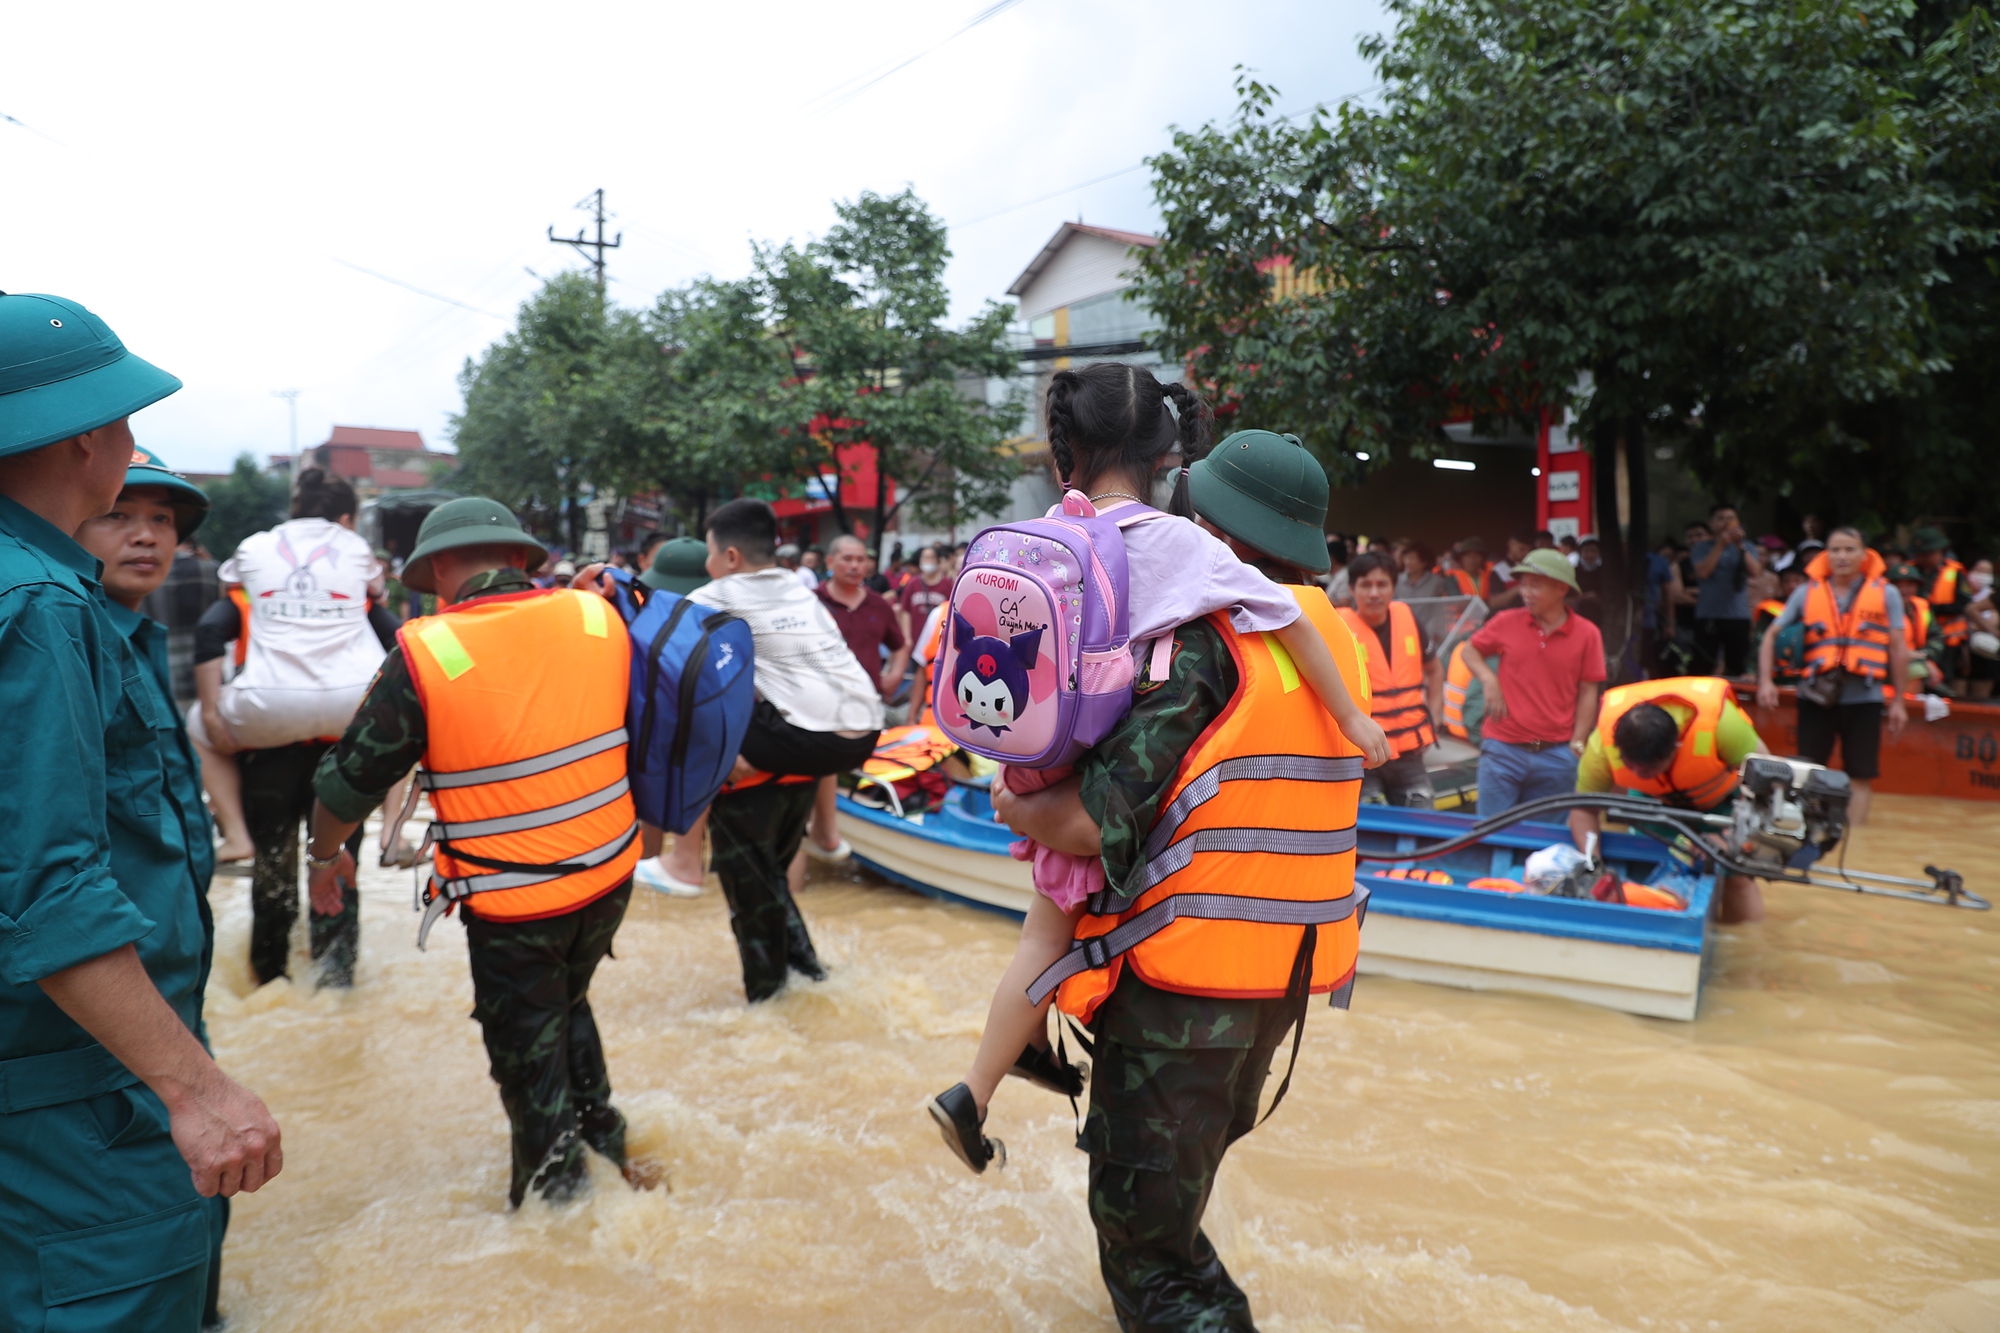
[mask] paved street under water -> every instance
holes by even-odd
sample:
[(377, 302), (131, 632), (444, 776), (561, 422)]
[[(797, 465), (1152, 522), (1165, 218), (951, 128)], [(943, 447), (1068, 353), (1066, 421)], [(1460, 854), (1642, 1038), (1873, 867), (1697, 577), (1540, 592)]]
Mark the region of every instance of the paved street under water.
[[(640, 891), (592, 995), (634, 1150), (659, 1164), (662, 1187), (635, 1193), (600, 1161), (594, 1193), (569, 1209), (506, 1211), (507, 1134), (471, 1010), (462, 930), (446, 921), (418, 953), (408, 872), (364, 872), (364, 946), (356, 990), (344, 995), (281, 983), (249, 990), (246, 881), (217, 881), (219, 944), (208, 1018), (222, 1064), (267, 1099), (285, 1129), (286, 1172), (258, 1195), (239, 1197), (225, 1260), (221, 1302), (234, 1330), (948, 1329), (1110, 1329), (1067, 1103), (1010, 1079), (989, 1122), (1011, 1151), (1008, 1169), (974, 1178), (944, 1149), (920, 1104), (960, 1076), (1016, 931), (1006, 918), (932, 902), (846, 872), (820, 873), (802, 903), (833, 977), (747, 1009), (720, 892), (676, 901)], [(1207, 1226), (1267, 1330), (2000, 1330), (2000, 920), (1986, 914), (1779, 887), (1765, 925), (1720, 929), (1698, 1022), (1639, 1019), (1563, 1001), (1363, 978), (1351, 1014), (1313, 1010), (1292, 1092), (1274, 1119), (1231, 1151)], [(1849, 857), (1855, 868), (1914, 874), (1926, 860), (1957, 866), (1975, 890), (2000, 898), (2000, 807), (1883, 796)]]

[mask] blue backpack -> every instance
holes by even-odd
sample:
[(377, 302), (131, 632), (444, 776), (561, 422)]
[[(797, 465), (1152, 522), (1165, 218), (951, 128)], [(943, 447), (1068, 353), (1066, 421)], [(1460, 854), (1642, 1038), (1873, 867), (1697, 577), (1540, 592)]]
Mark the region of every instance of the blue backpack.
[(627, 712), (630, 783), (638, 818), (679, 835), (687, 832), (715, 797), (734, 765), (754, 705), (753, 642), (749, 626), (740, 619), (667, 592), (648, 589), (625, 571), (613, 571), (617, 606), (632, 639), (631, 682)]

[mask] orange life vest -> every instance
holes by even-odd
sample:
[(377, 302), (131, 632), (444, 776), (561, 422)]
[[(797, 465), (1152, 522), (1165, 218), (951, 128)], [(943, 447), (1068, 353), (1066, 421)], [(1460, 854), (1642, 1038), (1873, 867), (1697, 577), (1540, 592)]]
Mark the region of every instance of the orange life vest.
[(1397, 757), (1429, 747), (1436, 741), (1432, 721), (1423, 693), (1424, 671), (1419, 630), (1410, 608), (1401, 601), (1391, 601), (1389, 608), (1390, 651), (1386, 662), (1381, 660), (1380, 635), (1354, 609), (1343, 607), (1336, 610), (1354, 636), (1366, 663), (1371, 692), (1370, 715), (1382, 726)]
[(943, 616), (937, 616), (932, 624), (930, 633), (922, 648), (924, 660), (918, 679), (917, 712), (913, 720), (914, 725), (932, 726), (935, 722), (932, 690), (938, 655), (942, 646)]
[(1465, 702), (1474, 677), (1466, 656), (1470, 649), (1469, 641), (1462, 641), (1454, 648), (1448, 664), (1443, 691), (1443, 724), (1446, 731), (1462, 740), (1469, 740), (1469, 729), (1464, 717)]
[[(1735, 792), (1739, 774), (1720, 757), (1717, 736), (1718, 726), (1734, 697), (1728, 682), (1716, 677), (1684, 677), (1646, 681), (1611, 689), (1605, 693), (1597, 727), (1606, 757), (1612, 761), (1612, 781), (1621, 787), (1696, 810), (1711, 810)], [(1612, 739), (1618, 721), (1635, 706), (1671, 702), (1692, 709), (1693, 716), (1684, 723), (1670, 768), (1656, 778), (1643, 778), (1626, 767)]]
[[(1958, 560), (1946, 560), (1940, 566), (1927, 600), (1932, 606), (1951, 607), (1962, 602), (1961, 583), (1965, 570)], [(1969, 640), (1969, 622), (1967, 617), (1962, 613), (1940, 617), (1940, 627), (1947, 647), (1959, 647)]]
[(239, 670), (245, 665), (250, 644), (251, 616), (247, 591), (240, 585), (231, 585), (227, 590), (227, 596), (236, 606), (239, 616), (239, 631), (233, 644), (233, 664)]
[(1807, 568), (1810, 582), (1803, 611), (1806, 671), (1808, 678), (1841, 668), (1872, 681), (1885, 681), (1889, 671), (1890, 636), (1882, 558), (1871, 549), (1865, 555), (1861, 584), (1847, 613), (1842, 616), (1830, 583), (1830, 564), (1825, 551), (1817, 554)]
[(1495, 570), (1490, 565), (1482, 571), (1477, 580), (1456, 565), (1439, 570), (1457, 584), (1460, 595), (1477, 596), (1483, 600), (1490, 601), (1496, 579)]
[(1753, 611), (1753, 620), (1759, 630), (1782, 615), (1785, 604), (1782, 600), (1768, 599), (1757, 604)]
[[(1184, 760), (1146, 843), (1142, 888), (1121, 911), (1108, 889), (1094, 896), (1077, 926), (1070, 951), (1036, 980), (1027, 993), (1037, 1004), (1054, 990), (1060, 1010), (1088, 1023), (1128, 963), (1144, 983), (1168, 992), (1232, 998), (1264, 998), (1334, 992), (1342, 1003), (1351, 984), (1367, 890), (1355, 886), (1356, 821), (1363, 762), (1361, 751), (1344, 737), (1273, 634), (1237, 635), (1225, 614), (1208, 617), (1235, 660), (1239, 684), (1228, 705)], [(1319, 590), (1290, 589), (1325, 640), (1350, 691), (1360, 698), (1366, 681), (1353, 637)]]
[(403, 624), (398, 635), (423, 708), (429, 740), (418, 779), (438, 815), (425, 842), (437, 847), (418, 944), (453, 903), (477, 898), (469, 909), (485, 921), (524, 921), (560, 915), (587, 905), (629, 878), (639, 857), (638, 828), (627, 776), (626, 702), (629, 690), (630, 638), (603, 598), (576, 590), (551, 590), (493, 596)]

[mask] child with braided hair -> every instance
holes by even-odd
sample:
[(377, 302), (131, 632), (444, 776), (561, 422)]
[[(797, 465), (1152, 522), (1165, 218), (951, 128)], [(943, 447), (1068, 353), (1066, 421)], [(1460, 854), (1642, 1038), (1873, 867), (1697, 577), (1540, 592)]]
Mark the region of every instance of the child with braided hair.
[[(1281, 642), (1345, 736), (1366, 753), (1370, 768), (1391, 758), (1386, 735), (1348, 693), (1328, 648), (1291, 593), (1242, 560), (1228, 545), (1189, 519), (1178, 517), (1132, 524), (1124, 529), (1128, 574), (1129, 641), (1136, 646), (1213, 613), (1227, 612), (1238, 634), (1268, 632)], [(986, 1108), (1001, 1079), (1010, 1073), (1071, 1097), (1082, 1092), (1082, 1073), (1049, 1051), (1045, 1002), (1033, 1005), (1025, 994), (1032, 981), (1067, 952), (1087, 898), (1105, 885), (1101, 858), (1024, 839), (1012, 851), (1033, 863), (1035, 889), (1019, 946), (997, 989), (979, 1048), (965, 1079), (927, 1104), (948, 1146), (976, 1173), (1005, 1151), (982, 1133)], [(1100, 363), (1054, 374), (1044, 407), (1055, 479), (1061, 489), (1081, 491), (1102, 516), (1151, 501), (1175, 462), (1200, 456), (1209, 446), (1212, 415), (1203, 399), (1183, 383), (1162, 384), (1146, 368), (1119, 363)], [(1007, 766), (994, 781), (995, 808), (1004, 819), (1010, 797), (1081, 781), (1070, 769), (1029, 769)], [(1077, 847), (1095, 845), (1095, 828), (1078, 830)]]

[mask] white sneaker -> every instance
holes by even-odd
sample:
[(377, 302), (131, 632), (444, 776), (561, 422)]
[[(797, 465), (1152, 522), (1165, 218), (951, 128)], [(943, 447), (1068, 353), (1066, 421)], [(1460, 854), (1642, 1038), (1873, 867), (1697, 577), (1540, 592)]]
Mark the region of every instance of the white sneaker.
[(810, 858), (821, 863), (834, 864), (845, 862), (851, 858), (853, 850), (848, 840), (842, 838), (836, 847), (830, 850), (822, 847), (809, 837), (805, 839), (806, 849)]
[(653, 890), (670, 896), (688, 898), (699, 896), (705, 891), (702, 883), (680, 880), (667, 871), (661, 857), (642, 858), (635, 867), (633, 876), (634, 882)]

